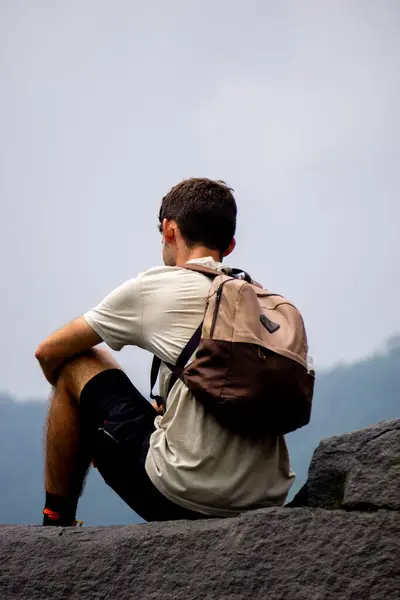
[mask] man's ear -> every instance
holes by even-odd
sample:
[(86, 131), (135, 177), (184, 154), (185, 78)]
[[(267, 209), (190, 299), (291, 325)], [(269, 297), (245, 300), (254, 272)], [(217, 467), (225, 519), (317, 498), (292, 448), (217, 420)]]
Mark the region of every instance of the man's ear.
[(163, 219), (162, 226), (162, 230), (163, 236), (165, 240), (168, 244), (170, 244), (175, 240), (175, 236), (176, 222), (172, 220)]
[(230, 244), (227, 249), (223, 254), (223, 258), (231, 254), (235, 248), (236, 246), (236, 242), (235, 238), (233, 238)]

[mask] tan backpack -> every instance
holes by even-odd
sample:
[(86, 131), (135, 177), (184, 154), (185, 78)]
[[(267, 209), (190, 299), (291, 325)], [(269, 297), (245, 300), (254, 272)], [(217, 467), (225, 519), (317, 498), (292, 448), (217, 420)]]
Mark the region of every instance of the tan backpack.
[[(172, 373), (168, 388), (168, 394), (177, 380), (181, 379), (200, 403), (225, 427), (237, 434), (260, 440), (265, 436), (285, 434), (306, 425), (310, 420), (315, 374), (307, 365), (308, 344), (303, 319), (295, 306), (283, 297), (263, 289), (243, 271), (226, 268), (221, 272), (191, 262), (184, 268), (201, 273), (213, 279), (208, 298), (204, 320), (183, 350), (175, 365), (167, 364)], [(151, 375), (151, 389), (153, 389), (160, 365), (160, 360), (154, 357)], [(151, 393), (151, 397), (161, 404), (165, 401)]]

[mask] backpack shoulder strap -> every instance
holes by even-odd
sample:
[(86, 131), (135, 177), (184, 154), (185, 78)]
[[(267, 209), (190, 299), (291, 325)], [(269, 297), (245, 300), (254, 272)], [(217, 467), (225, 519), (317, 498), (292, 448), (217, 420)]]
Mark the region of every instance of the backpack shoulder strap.
[[(175, 365), (165, 363), (171, 371), (171, 375), (168, 386), (167, 395), (168, 396), (173, 386), (179, 378), (181, 378), (182, 373), (187, 363), (199, 345), (201, 337), (203, 322), (202, 322), (185, 346), (179, 356)], [(161, 364), (161, 360), (154, 355), (151, 369), (150, 380), (150, 398), (156, 401), (158, 406), (165, 406), (165, 399), (158, 395), (153, 395), (153, 389), (157, 380)]]
[(160, 395), (153, 395), (153, 390), (157, 380), (161, 364), (161, 360), (154, 355), (151, 368), (150, 379), (150, 399), (155, 400), (158, 406), (163, 406), (164, 402)]
[(203, 321), (201, 323), (193, 335), (187, 343), (179, 356), (175, 365), (173, 365), (166, 363), (169, 369), (172, 371), (167, 391), (167, 396), (178, 379), (180, 379), (187, 363), (198, 347), (200, 343), (203, 324)]
[[(203, 321), (183, 349), (175, 365), (165, 363), (172, 372), (167, 391), (167, 396), (175, 383), (180, 378), (185, 367), (190, 358), (200, 344)], [(186, 263), (182, 268), (200, 273), (212, 279), (222, 275), (226, 275), (233, 278), (243, 279), (250, 283), (261, 286), (252, 281), (250, 276), (245, 272), (240, 269), (233, 269), (229, 267), (225, 267), (220, 270), (213, 269), (196, 263)], [(159, 406), (165, 405), (165, 401), (160, 395), (153, 395), (153, 390), (157, 380), (161, 364), (161, 360), (154, 355), (151, 368), (150, 381), (150, 398), (156, 401)]]
[[(177, 361), (176, 365), (171, 365), (166, 363), (172, 372), (168, 388), (167, 395), (168, 395), (174, 384), (181, 375), (186, 364), (196, 349), (200, 342), (202, 328), (203, 322), (201, 324), (187, 344), (183, 349)], [(153, 390), (156, 383), (161, 365), (161, 360), (154, 355), (151, 367), (150, 378), (150, 398), (156, 401), (158, 406), (162, 406), (165, 404), (165, 400), (159, 395), (154, 395)], [(187, 263), (182, 267), (188, 270), (201, 273), (213, 279), (224, 273), (195, 263)]]

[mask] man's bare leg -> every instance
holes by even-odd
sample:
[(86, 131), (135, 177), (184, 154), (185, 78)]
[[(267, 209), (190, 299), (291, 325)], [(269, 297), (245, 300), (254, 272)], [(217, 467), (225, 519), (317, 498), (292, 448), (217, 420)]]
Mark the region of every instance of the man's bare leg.
[(120, 368), (118, 364), (107, 351), (96, 348), (67, 362), (63, 367), (51, 398), (45, 438), (45, 481), (46, 497), (45, 522), (49, 524), (56, 524), (56, 514), (68, 512), (67, 518), (73, 521), (77, 504), (92, 457), (90, 448), (85, 440), (81, 439), (80, 430), (79, 401), (81, 393), (86, 384), (97, 374), (108, 369)]

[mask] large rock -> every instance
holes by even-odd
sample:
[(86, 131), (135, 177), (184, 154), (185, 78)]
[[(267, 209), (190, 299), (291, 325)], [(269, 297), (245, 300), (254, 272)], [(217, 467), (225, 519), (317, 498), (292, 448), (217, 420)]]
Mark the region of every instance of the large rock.
[(283, 508), (262, 510), (233, 519), (102, 528), (67, 529), (6, 526), (0, 529), (0, 595), (3, 600), (46, 599), (108, 599), (209, 600), (258, 598), (272, 600), (344, 600), (348, 599), (393, 600), (400, 597), (400, 514), (394, 511), (380, 511), (372, 513), (351, 513), (318, 509), (294, 509)]
[(368, 429), (323, 441), (316, 451), (311, 464), (308, 483), (288, 507), (259, 510), (236, 518), (103, 528), (66, 529), (8, 526), (0, 527), (0, 600), (51, 599), (125, 599), (132, 598), (166, 600), (224, 599), (313, 600), (400, 600), (400, 452), (400, 420), (381, 423)]
[(342, 508), (346, 509), (375, 510), (379, 508), (400, 510), (400, 419), (383, 422), (371, 427), (322, 441), (315, 452), (310, 467), (307, 485), (292, 502), (291, 506), (303, 505), (333, 509)]

